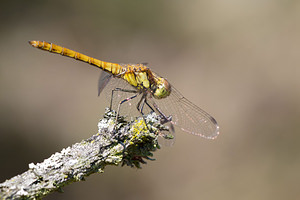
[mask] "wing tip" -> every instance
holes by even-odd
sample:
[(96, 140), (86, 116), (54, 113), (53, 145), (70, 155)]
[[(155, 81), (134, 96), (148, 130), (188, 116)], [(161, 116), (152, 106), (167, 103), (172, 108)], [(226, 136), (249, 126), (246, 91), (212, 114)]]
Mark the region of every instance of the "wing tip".
[(216, 129), (213, 135), (205, 138), (209, 139), (213, 139), (212, 140), (217, 138), (220, 133), (218, 124), (216, 124)]

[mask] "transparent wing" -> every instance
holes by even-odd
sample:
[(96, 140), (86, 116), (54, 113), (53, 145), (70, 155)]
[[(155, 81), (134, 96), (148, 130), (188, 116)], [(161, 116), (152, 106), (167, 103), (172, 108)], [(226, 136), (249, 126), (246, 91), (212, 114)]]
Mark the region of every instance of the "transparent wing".
[(179, 91), (172, 87), (171, 95), (164, 99), (154, 100), (154, 101), (162, 112), (167, 116), (172, 116), (172, 120), (171, 123), (181, 128), (184, 131), (196, 135), (209, 139), (213, 139), (217, 137), (219, 133), (219, 127), (215, 119), (203, 110), (191, 102), (182, 95), (181, 95)]
[[(112, 76), (108, 73), (104, 74), (106, 75), (101, 74), (99, 81), (98, 88), (98, 93), (100, 90), (101, 94), (100, 95), (105, 97), (107, 101), (107, 106), (109, 106), (110, 105), (112, 92), (114, 89), (119, 88), (127, 90), (137, 90), (123, 79)], [(119, 114), (123, 116), (134, 117), (140, 117), (141, 113), (137, 110), (137, 105), (140, 100), (142, 96), (141, 94), (138, 94), (138, 96), (130, 100), (123, 103), (120, 108), (120, 112)], [(113, 110), (117, 110), (119, 103), (123, 100), (131, 97), (137, 94), (138, 93), (134, 93), (119, 91), (115, 91), (112, 100), (112, 108)], [(147, 114), (151, 111), (150, 110), (147, 106), (144, 106), (144, 113)], [(105, 81), (100, 81), (103, 80)]]
[[(183, 131), (209, 139), (213, 139), (217, 137), (219, 133), (219, 127), (215, 119), (203, 110), (191, 102), (182, 95), (181, 95), (179, 91), (172, 87), (171, 94), (167, 97), (163, 99), (155, 99), (148, 96), (148, 99), (150, 104), (154, 102), (163, 113), (164, 115), (173, 117), (171, 123), (181, 128)], [(99, 92), (106, 97), (109, 106), (111, 100), (112, 90), (119, 88), (128, 90), (132, 90), (136, 89), (122, 79), (113, 77), (108, 73), (102, 74), (99, 80), (98, 91)], [(141, 116), (141, 114), (136, 107), (142, 95), (138, 95), (137, 97), (133, 99), (122, 104), (120, 108), (120, 115), (125, 116), (136, 117)], [(112, 109), (116, 110), (118, 106), (121, 101), (135, 95), (134, 93), (130, 93), (121, 91), (115, 91), (112, 101)], [(143, 111), (144, 114), (147, 114), (151, 111), (149, 107), (145, 105)]]
[(98, 95), (99, 97), (101, 92), (102, 94), (102, 92), (111, 79), (113, 75), (104, 71), (102, 71), (98, 81)]

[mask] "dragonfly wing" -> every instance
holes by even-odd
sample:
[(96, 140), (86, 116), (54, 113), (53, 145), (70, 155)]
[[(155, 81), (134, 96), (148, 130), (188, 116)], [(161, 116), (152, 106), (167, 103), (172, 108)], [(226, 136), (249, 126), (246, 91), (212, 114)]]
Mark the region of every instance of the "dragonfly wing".
[(104, 71), (102, 71), (98, 81), (98, 96), (100, 96), (100, 94), (109, 82), (111, 79), (113, 75)]
[[(112, 91), (117, 88), (127, 90), (135, 90), (135, 88), (129, 84), (124, 80), (122, 78), (114, 77), (115, 76), (108, 74), (110, 73), (106, 73), (107, 75), (102, 74), (99, 80), (99, 84), (98, 91), (102, 92), (101, 93), (101, 96), (105, 96), (106, 99), (108, 103), (112, 102), (112, 109), (116, 110), (118, 107), (120, 102), (133, 96), (137, 94), (135, 93), (125, 92), (120, 90), (114, 91), (112, 100), (111, 102)], [(123, 116), (138, 117), (142, 115), (139, 111), (138, 113), (137, 107), (136, 107), (142, 95), (140, 93), (137, 97), (125, 102), (120, 106), (120, 110), (119, 114)], [(149, 108), (145, 108), (145, 113), (149, 112)]]
[(164, 99), (160, 99), (155, 101), (161, 111), (167, 116), (172, 116), (172, 120), (171, 123), (181, 128), (184, 131), (196, 135), (209, 139), (215, 139), (219, 133), (219, 127), (215, 119), (203, 110), (191, 102), (182, 95), (181, 95), (179, 91), (172, 87), (171, 95)]
[(142, 62), (141, 64), (145, 66), (149, 65), (148, 64), (148, 62)]

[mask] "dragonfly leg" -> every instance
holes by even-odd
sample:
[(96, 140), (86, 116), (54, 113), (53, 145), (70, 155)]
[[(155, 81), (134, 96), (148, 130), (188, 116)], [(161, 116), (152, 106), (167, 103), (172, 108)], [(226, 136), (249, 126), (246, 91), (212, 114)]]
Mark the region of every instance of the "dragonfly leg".
[[(154, 102), (153, 105), (157, 111), (157, 112), (161, 113), (160, 114), (163, 118), (163, 120), (161, 120), (161, 123), (164, 124), (172, 121), (172, 116), (167, 117)], [(173, 124), (171, 123), (170, 122), (171, 127), (170, 127), (172, 132), (175, 132), (175, 129)]]
[(138, 93), (138, 91), (134, 90), (129, 90), (120, 88), (116, 88), (112, 90), (111, 99), (110, 103), (110, 107), (109, 107), (111, 111), (112, 109), (113, 98), (114, 92), (118, 91), (130, 93)]
[(112, 94), (111, 101), (110, 110), (112, 107), (112, 102), (113, 96), (113, 92), (118, 91), (130, 93), (132, 93), (136, 94), (123, 100), (119, 102), (116, 115), (115, 124), (116, 125), (118, 121), (119, 111), (120, 113), (120, 108), (122, 104), (131, 100), (138, 96), (138, 91), (134, 90), (130, 90), (119, 88), (114, 88), (116, 89), (112, 90)]
[[(146, 94), (143, 94), (143, 95), (137, 105), (137, 109), (142, 115), (143, 119), (145, 123), (146, 126), (146, 122), (145, 117), (143, 111), (143, 109), (146, 102), (147, 106), (148, 104), (146, 100)], [(150, 108), (152, 109), (151, 106)]]
[(145, 101), (146, 105), (150, 108), (152, 112), (156, 112), (155, 111), (152, 107), (148, 102), (146, 98)]
[(120, 102), (118, 106), (116, 116), (115, 123), (113, 129), (114, 132), (117, 130), (115, 129), (118, 122), (118, 118), (121, 105), (126, 102), (129, 101), (134, 98), (137, 97), (138, 94), (136, 94), (132, 96), (121, 101)]
[(126, 102), (131, 100), (136, 97), (137, 97), (138, 94), (136, 94), (132, 96), (121, 101), (120, 102), (117, 109), (117, 114), (116, 119), (118, 117), (121, 105)]
[(157, 111), (164, 119), (164, 121), (162, 123), (170, 122), (172, 120), (172, 116), (167, 117), (160, 109), (155, 103), (153, 105)]
[(143, 95), (139, 101), (136, 107), (139, 112), (143, 115), (145, 115), (143, 113), (143, 109), (145, 102), (145, 95)]

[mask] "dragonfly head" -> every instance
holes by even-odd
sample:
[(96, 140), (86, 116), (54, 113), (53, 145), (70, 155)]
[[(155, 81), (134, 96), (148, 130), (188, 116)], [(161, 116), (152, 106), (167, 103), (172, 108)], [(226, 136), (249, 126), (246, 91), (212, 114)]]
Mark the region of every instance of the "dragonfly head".
[(158, 78), (156, 81), (155, 88), (154, 86), (153, 92), (153, 96), (157, 99), (165, 98), (166, 97), (170, 95), (171, 90), (171, 86), (167, 80), (163, 78)]

